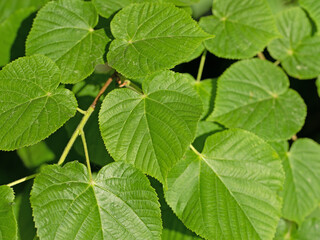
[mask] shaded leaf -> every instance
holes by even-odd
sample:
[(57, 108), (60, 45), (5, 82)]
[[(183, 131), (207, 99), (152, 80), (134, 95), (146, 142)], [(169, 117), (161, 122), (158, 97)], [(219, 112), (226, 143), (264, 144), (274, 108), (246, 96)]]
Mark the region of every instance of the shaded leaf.
[(143, 239), (160, 239), (161, 227), (160, 209), (154, 189), (150, 185), (148, 179), (140, 172), (128, 164), (122, 163), (112, 163), (101, 169), (94, 181), (90, 181), (87, 170), (85, 166), (76, 162), (66, 164), (63, 168), (57, 165), (45, 167), (40, 174), (36, 177), (30, 198), (38, 234), (41, 240), (50, 239), (82, 239), (86, 240), (95, 239)]
[(317, 77), (320, 73), (320, 36), (311, 36), (311, 24), (308, 18), (302, 9), (297, 7), (284, 11), (278, 15), (276, 20), (278, 29), (283, 37), (274, 40), (268, 45), (268, 49), (272, 57), (279, 60), (286, 71), (290, 76), (300, 79), (308, 79)]
[(168, 174), (165, 196), (168, 203), (186, 226), (207, 239), (273, 239), (280, 216), (281, 202), (276, 192), (282, 187), (284, 176), (280, 160), (276, 152), (267, 144), (263, 140), (252, 134), (243, 130), (227, 130), (208, 137), (202, 154), (188, 151), (184, 160), (178, 162)]
[(286, 180), (284, 185), (283, 200), (283, 217), (287, 219), (295, 221), (300, 224), (304, 219), (308, 215), (316, 208), (320, 200), (320, 145), (310, 139), (299, 139), (294, 142), (283, 164), (286, 175)]
[(14, 193), (12, 189), (10, 187), (6, 186), (0, 186), (0, 239), (7, 240), (16, 240), (17, 238), (17, 224), (12, 207), (14, 199)]
[(314, 21), (317, 27), (317, 31), (319, 32), (320, 28), (320, 1), (316, 0), (299, 0), (299, 2), (300, 6), (307, 10), (311, 17)]
[(142, 87), (144, 94), (140, 94), (129, 89), (120, 89), (112, 91), (104, 100), (100, 111), (99, 118), (101, 134), (107, 148), (112, 157), (117, 161), (125, 161), (133, 164), (141, 170), (163, 182), (169, 169), (181, 158), (194, 138), (198, 121), (202, 110), (202, 106), (201, 101), (193, 88), (188, 81), (187, 75), (166, 71), (151, 75), (143, 81)]
[(58, 88), (60, 81), (60, 70), (48, 57), (37, 55), (39, 56), (23, 57), (9, 64), (0, 71), (0, 150), (12, 150), (37, 143), (46, 138), (60, 127), (75, 114), (77, 103), (73, 93), (66, 89), (62, 88)]
[(55, 158), (55, 154), (48, 146), (45, 141), (41, 141), (41, 142), (31, 146), (18, 149), (17, 153), (24, 164), (27, 168), (34, 168), (38, 167), (44, 163), (53, 161)]
[(106, 35), (103, 29), (97, 30), (92, 29), (98, 24), (98, 15), (92, 3), (78, 0), (60, 0), (50, 2), (38, 12), (37, 16), (34, 21), (33, 26), (29, 34), (26, 44), (26, 55), (41, 54), (50, 57), (60, 68), (62, 72), (62, 82), (67, 83), (75, 83), (81, 81), (91, 74), (94, 70), (95, 65), (103, 62), (103, 56), (106, 44), (109, 40)]
[(248, 58), (252, 57), (263, 50), (272, 39), (278, 36), (273, 16), (265, 0), (214, 0), (212, 8), (213, 16), (209, 16), (201, 18), (199, 23), (202, 28), (209, 33), (215, 34), (216, 37), (205, 41), (205, 47), (211, 52), (217, 56), (225, 58), (237, 59)]
[(210, 35), (202, 31), (195, 21), (183, 10), (168, 4), (144, 3), (146, 4), (134, 4), (125, 8), (115, 15), (111, 23), (111, 30), (115, 40), (111, 43), (107, 57), (109, 65), (127, 77), (132, 78), (139, 78), (160, 70), (169, 69), (186, 60), (193, 52), (196, 48), (200, 46), (203, 40), (210, 38)]
[(271, 62), (256, 59), (246, 60), (234, 64), (219, 78), (214, 112), (206, 119), (216, 121), (230, 128), (242, 128), (251, 131), (267, 140), (272, 140), (289, 139), (302, 128), (306, 115), (306, 106), (303, 100), (298, 93), (291, 89), (288, 89), (289, 85), (289, 81), (287, 76), (280, 68), (275, 66)]

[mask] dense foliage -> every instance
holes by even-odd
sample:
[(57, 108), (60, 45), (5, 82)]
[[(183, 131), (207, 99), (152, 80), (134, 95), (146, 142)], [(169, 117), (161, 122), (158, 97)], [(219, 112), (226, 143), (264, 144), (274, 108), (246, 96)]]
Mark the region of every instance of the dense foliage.
[[(140, 239), (186, 240), (190, 239), (259, 240), (285, 239), (302, 240), (320, 239), (320, 148), (316, 138), (308, 138), (300, 132), (312, 112), (299, 92), (320, 91), (320, 61), (320, 2), (316, 0), (158, 0), (23, 0), (0, 1), (0, 148), (3, 158), (17, 153), (20, 160), (0, 159), (0, 217), (0, 240), (55, 239), (67, 240)], [(312, 82), (311, 88), (296, 87), (300, 82)], [(320, 122), (319, 114), (313, 132), (318, 133)], [(192, 69), (195, 64), (198, 70), (196, 77)], [(312, 101), (319, 102), (319, 98), (313, 96)], [(24, 177), (20, 179), (22, 164)], [(5, 172), (9, 169), (13, 172), (12, 176)]]

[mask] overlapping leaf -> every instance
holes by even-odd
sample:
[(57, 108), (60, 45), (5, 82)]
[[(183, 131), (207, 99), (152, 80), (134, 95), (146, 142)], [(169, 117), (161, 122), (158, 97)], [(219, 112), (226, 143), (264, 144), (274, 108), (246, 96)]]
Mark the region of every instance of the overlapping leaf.
[(320, 77), (318, 77), (316, 81), (316, 84), (319, 97), (320, 97)]
[(96, 6), (97, 10), (101, 16), (108, 18), (119, 10), (131, 4), (136, 3), (149, 3), (147, 2), (154, 3), (159, 3), (164, 2), (172, 3), (178, 6), (187, 6), (198, 2), (200, 0), (120, 0), (122, 1), (116, 0), (93, 0), (94, 5)]
[(293, 6), (298, 6), (298, 0), (267, 0), (268, 5), (269, 3), (270, 8), (274, 15), (275, 15), (284, 10), (288, 8), (295, 7)]
[(275, 66), (270, 62), (257, 59), (239, 61), (232, 66), (219, 78), (214, 112), (206, 119), (216, 121), (230, 128), (242, 128), (251, 131), (268, 140), (272, 140), (289, 139), (300, 130), (303, 125), (306, 114), (306, 107), (302, 99), (297, 92), (289, 88), (289, 80), (285, 73), (279, 68)]
[(11, 63), (1, 70), (0, 77), (0, 150), (13, 150), (22, 147), (34, 144), (44, 139), (54, 132), (75, 114), (77, 105), (75, 97), (69, 90), (61, 88), (57, 88), (60, 82), (60, 72), (58, 67), (47, 57), (38, 55), (38, 56), (27, 57), (21, 58)]
[(316, 0), (299, 0), (299, 4), (305, 9), (306, 9), (308, 13), (309, 13), (311, 17), (314, 21), (317, 27), (317, 29), (318, 33), (320, 29), (320, 1)]
[(177, 8), (170, 4), (148, 3), (143, 4), (134, 4), (127, 7), (116, 14), (111, 23), (111, 30), (115, 40), (111, 43), (107, 58), (108, 58), (108, 63), (118, 71), (127, 77), (134, 78), (142, 77), (160, 70), (169, 69), (186, 60), (196, 48), (200, 46), (203, 40), (210, 38), (211, 36), (203, 31), (191, 17), (183, 10)]
[(14, 193), (12, 189), (6, 186), (0, 186), (0, 239), (7, 240), (16, 240), (18, 231), (17, 230), (17, 223), (14, 215), (12, 206), (13, 206), (14, 197)]
[(12, 44), (13, 44), (17, 35), (18, 30), (23, 20), (43, 4), (49, 0), (11, 0), (9, 1), (0, 1), (0, 36), (2, 36), (0, 39), (0, 66), (4, 66), (6, 64), (10, 61), (11, 51)]
[(129, 89), (125, 89), (115, 90), (108, 94), (103, 103), (100, 111), (99, 118), (101, 133), (107, 148), (112, 157), (117, 161), (125, 161), (133, 164), (141, 170), (163, 182), (169, 169), (182, 157), (188, 146), (192, 141), (195, 135), (197, 123), (202, 112), (202, 105), (200, 100), (195, 91), (187, 80), (185, 75), (168, 71), (164, 71), (151, 75), (145, 79), (142, 86), (144, 94), (140, 94)]
[(101, 169), (94, 181), (90, 181), (87, 170), (84, 165), (74, 162), (62, 167), (55, 165), (44, 168), (40, 174), (36, 179), (31, 194), (31, 203), (38, 234), (41, 240), (52, 239), (60, 240), (71, 239), (85, 240), (98, 239), (113, 240), (124, 239), (139, 239), (143, 240), (148, 239), (160, 239), (161, 229), (161, 221), (159, 204), (154, 190), (145, 176), (131, 165), (123, 163), (112, 163)]
[(269, 7), (265, 0), (214, 0), (212, 9), (213, 11), (213, 16), (203, 17), (200, 21), (200, 26), (209, 33), (213, 33), (217, 37), (205, 41), (205, 45), (208, 50), (214, 54), (220, 57), (236, 59), (249, 58), (255, 55), (263, 50), (271, 40), (277, 36), (277, 33), (274, 19)]
[(39, 54), (46, 55), (56, 62), (62, 71), (62, 82), (67, 83), (75, 83), (82, 80), (92, 73), (96, 64), (103, 63), (102, 57), (104, 53), (106, 44), (108, 40), (103, 29), (97, 30), (92, 29), (98, 24), (98, 15), (92, 3), (79, 0), (60, 0), (50, 2), (40, 10), (34, 21), (33, 26), (26, 43), (26, 51), (27, 55)]
[(202, 101), (204, 109), (203, 113), (201, 117), (203, 119), (204, 119), (212, 112), (215, 98), (216, 92), (217, 79), (206, 79), (199, 82), (194, 82), (194, 87), (198, 93)]
[(299, 139), (294, 142), (284, 162), (284, 168), (286, 175), (286, 180), (284, 185), (283, 200), (284, 198), (283, 209), (283, 216), (288, 219), (301, 223), (307, 215), (308, 215), (318, 206), (320, 199), (320, 145), (310, 139)]
[(213, 135), (207, 139), (203, 152), (198, 154), (188, 151), (184, 160), (178, 162), (168, 174), (165, 196), (168, 203), (186, 226), (207, 239), (251, 239), (273, 239), (280, 216), (281, 202), (276, 192), (282, 187), (284, 176), (280, 160), (276, 152), (267, 144), (263, 140), (252, 134), (243, 130), (228, 130)]
[(320, 36), (311, 36), (311, 24), (305, 13), (301, 8), (296, 7), (282, 12), (282, 13), (277, 16), (277, 26), (283, 38), (275, 39), (269, 44), (268, 49), (272, 57), (279, 60), (288, 74), (299, 79), (308, 79), (317, 77), (320, 73)]

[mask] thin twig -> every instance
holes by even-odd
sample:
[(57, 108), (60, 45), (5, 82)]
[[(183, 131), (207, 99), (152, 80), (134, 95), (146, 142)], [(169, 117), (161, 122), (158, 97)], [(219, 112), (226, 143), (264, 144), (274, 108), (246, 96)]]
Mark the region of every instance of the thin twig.
[(37, 175), (38, 174), (35, 174), (28, 176), (15, 181), (11, 183), (7, 184), (7, 186), (11, 187), (24, 182), (31, 179), (35, 178)]
[(63, 164), (75, 141), (80, 134), (91, 115), (94, 110), (97, 103), (102, 94), (103, 94), (111, 83), (113, 79), (113, 77), (110, 77), (101, 89), (96, 97), (93, 102), (85, 113), (81, 121), (72, 135), (60, 158), (58, 162), (58, 166), (59, 165)]

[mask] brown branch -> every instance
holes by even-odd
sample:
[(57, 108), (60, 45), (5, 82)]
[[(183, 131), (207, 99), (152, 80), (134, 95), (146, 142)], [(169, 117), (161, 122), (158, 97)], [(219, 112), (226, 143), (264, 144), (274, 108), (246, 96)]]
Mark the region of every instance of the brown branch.
[(100, 90), (98, 94), (94, 100), (90, 107), (95, 108), (96, 105), (101, 96), (106, 90), (113, 80), (113, 76), (111, 76), (106, 82), (102, 88)]

